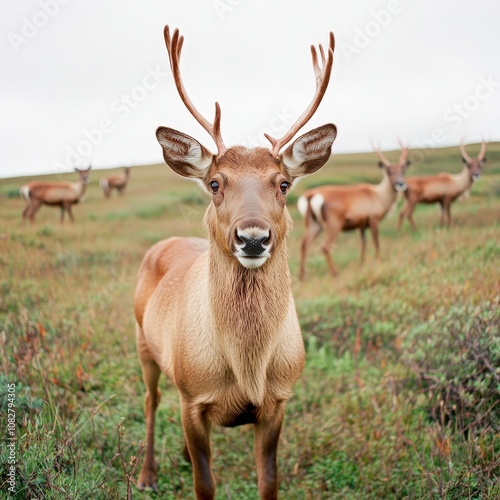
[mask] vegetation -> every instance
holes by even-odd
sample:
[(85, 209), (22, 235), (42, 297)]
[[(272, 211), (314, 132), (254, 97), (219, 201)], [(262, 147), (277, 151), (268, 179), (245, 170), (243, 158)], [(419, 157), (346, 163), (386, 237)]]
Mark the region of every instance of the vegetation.
[[(371, 246), (365, 267), (359, 268), (359, 235), (343, 232), (334, 250), (341, 275), (332, 280), (318, 246), (309, 259), (307, 280), (296, 280), (302, 226), (295, 205), (296, 196), (307, 188), (323, 183), (376, 182), (381, 177), (373, 154), (335, 156), (329, 165), (301, 183), (291, 195), (290, 210), (297, 224), (290, 238), (290, 267), (307, 350), (307, 367), (288, 405), (279, 454), (282, 499), (358, 499), (401, 498), (492, 499), (500, 497), (500, 257), (500, 144), (489, 144), (484, 178), (473, 186), (471, 197), (453, 204), (454, 225), (449, 230), (438, 228), (438, 207), (418, 207), (414, 216), (420, 230), (413, 234), (407, 225), (398, 236), (394, 213), (381, 224), (382, 263), (375, 264)], [(22, 201), (13, 195), (24, 179), (0, 180), (0, 427), (7, 430), (8, 384), (14, 384), (16, 399), (16, 485), (13, 499), (121, 499), (132, 493), (134, 498), (192, 498), (191, 468), (182, 458), (182, 437), (177, 392), (162, 378), (162, 400), (158, 412), (156, 443), (161, 495), (137, 492), (134, 485), (145, 432), (143, 409), (144, 390), (135, 349), (132, 302), (137, 268), (146, 249), (157, 240), (173, 235), (203, 235), (201, 221), (205, 203), (196, 186), (174, 176), (165, 165), (135, 168), (126, 195), (104, 200), (97, 181), (106, 172), (93, 171), (85, 200), (74, 208), (75, 224), (59, 225), (57, 211), (44, 206), (33, 226), (21, 224)], [(218, 498), (258, 499), (253, 458), (253, 439), (251, 425), (232, 429), (213, 429), (213, 449)], [(410, 174), (461, 170), (458, 148), (436, 150)], [(0, 446), (0, 496), (8, 494), (9, 448)]]

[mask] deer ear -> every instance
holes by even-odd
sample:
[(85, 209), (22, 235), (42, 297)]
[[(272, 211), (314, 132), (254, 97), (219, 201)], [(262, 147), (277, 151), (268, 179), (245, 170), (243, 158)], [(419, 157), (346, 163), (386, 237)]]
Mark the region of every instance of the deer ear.
[(159, 127), (156, 132), (156, 136), (158, 141), (162, 147), (164, 159), (168, 166), (178, 174), (184, 177), (196, 179), (203, 179), (208, 172), (213, 161), (213, 154), (192, 137), (172, 129), (165, 127)]
[(283, 164), (290, 176), (294, 179), (314, 173), (322, 167), (328, 160), (331, 154), (331, 147), (337, 135), (337, 130), (334, 124), (328, 124), (312, 130), (296, 139), (284, 152), (282, 156), (282, 160)]

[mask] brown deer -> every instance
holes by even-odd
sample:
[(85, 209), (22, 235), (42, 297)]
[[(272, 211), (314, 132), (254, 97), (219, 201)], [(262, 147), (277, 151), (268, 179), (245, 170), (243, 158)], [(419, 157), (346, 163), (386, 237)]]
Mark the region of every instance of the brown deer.
[(23, 185), (20, 189), (21, 197), (26, 201), (27, 205), (22, 215), (24, 221), (27, 217), (33, 224), (37, 211), (44, 205), (59, 207), (61, 211), (61, 216), (60, 221), (64, 223), (64, 213), (67, 211), (71, 221), (74, 222), (74, 218), (72, 212), (72, 205), (79, 203), (79, 202), (86, 190), (87, 185), (89, 181), (89, 173), (91, 166), (86, 169), (82, 169), (74, 168), (79, 175), (79, 182), (53, 182), (33, 181)]
[(410, 163), (408, 160), (409, 152), (408, 148), (401, 145), (402, 151), (398, 162), (393, 164), (376, 148), (376, 152), (380, 159), (379, 166), (383, 172), (383, 180), (377, 185), (364, 183), (360, 184), (340, 186), (322, 186), (308, 190), (301, 195), (298, 200), (298, 208), (305, 222), (305, 232), (301, 244), (301, 255), (299, 275), (300, 280), (305, 277), (305, 267), (308, 250), (311, 244), (323, 230), (325, 234), (321, 247), (327, 262), (330, 272), (334, 276), (339, 273), (331, 256), (331, 248), (340, 232), (359, 229), (361, 237), (361, 264), (365, 261), (366, 239), (365, 232), (368, 227), (371, 231), (376, 251), (376, 259), (380, 260), (378, 225), (392, 207), (396, 200), (398, 191), (406, 190), (405, 172)]
[(408, 189), (404, 192), (405, 199), (405, 203), (400, 213), (399, 218), (398, 230), (400, 230), (405, 218), (408, 218), (413, 230), (416, 230), (416, 225), (413, 219), (413, 213), (418, 203), (439, 203), (441, 210), (440, 225), (449, 227), (451, 224), (451, 203), (462, 195), (467, 193), (475, 180), (479, 179), (483, 167), (486, 160), (485, 156), (487, 144), (483, 140), (479, 154), (475, 159), (471, 158), (467, 153), (463, 144), (460, 144), (460, 150), (464, 166), (461, 172), (457, 174), (441, 173), (436, 175), (407, 177)]
[(116, 189), (119, 194), (123, 195), (128, 182), (130, 177), (130, 167), (124, 167), (124, 174), (120, 175), (112, 176), (100, 179), (100, 185), (105, 197), (109, 198), (113, 189)]
[(171, 68), (179, 95), (189, 111), (214, 140), (218, 152), (214, 155), (192, 137), (167, 127), (159, 127), (156, 132), (166, 164), (179, 175), (196, 181), (212, 196), (203, 221), (209, 239), (171, 237), (156, 244), (147, 252), (140, 268), (135, 296), (137, 344), (146, 389), (145, 408), (147, 434), (146, 453), (138, 481), (139, 490), (148, 487), (157, 490), (157, 465), (154, 458), (155, 412), (159, 402), (158, 378), (162, 372), (173, 381), (180, 395), (181, 417), (185, 440), (184, 455), (192, 463), (195, 493), (198, 499), (213, 499), (215, 494), (215, 483), (211, 470), (210, 430), (213, 424), (229, 427), (253, 423), (255, 432), (255, 456), (260, 497), (266, 499), (277, 499), (277, 447), (286, 402), (304, 367), (304, 346), (292, 296), (287, 253), (287, 236), (292, 222), (286, 207), (286, 196), (295, 180), (319, 170), (330, 157), (332, 144), (336, 136), (336, 127), (329, 123), (299, 137), (280, 154), (281, 150), (308, 121), (317, 109), (327, 88), (333, 63), (334, 37), (330, 33), (330, 45), (326, 53), (320, 45), (320, 62), (315, 47), (311, 49), (316, 82), (316, 92), (310, 105), (281, 140), (267, 136), (272, 148), (224, 147), (220, 129), (220, 107), (216, 102), (214, 123), (207, 121), (193, 105), (183, 85), (179, 63), (183, 39), (175, 29), (172, 38), (167, 25), (164, 34)]

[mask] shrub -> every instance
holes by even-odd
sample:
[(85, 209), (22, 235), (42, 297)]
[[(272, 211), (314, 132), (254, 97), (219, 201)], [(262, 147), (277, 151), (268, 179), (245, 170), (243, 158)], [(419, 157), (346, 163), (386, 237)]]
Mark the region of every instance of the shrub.
[(500, 431), (500, 313), (498, 304), (487, 303), (481, 308), (475, 309), (469, 306), (455, 306), (447, 311), (439, 311), (427, 321), (412, 328), (406, 339), (405, 352), (406, 360), (417, 374), (428, 394), (430, 415), (444, 424), (452, 421), (460, 431), (468, 433), (472, 430), (477, 432), (492, 431), (496, 433)]

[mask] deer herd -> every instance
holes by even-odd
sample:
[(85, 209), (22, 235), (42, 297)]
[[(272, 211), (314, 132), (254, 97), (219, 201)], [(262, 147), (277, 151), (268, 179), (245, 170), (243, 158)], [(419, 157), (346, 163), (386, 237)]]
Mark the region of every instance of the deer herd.
[[(195, 494), (198, 499), (212, 499), (215, 495), (215, 481), (211, 468), (210, 432), (213, 425), (230, 426), (254, 424), (254, 451), (259, 495), (264, 499), (276, 499), (278, 489), (277, 448), (286, 402), (304, 367), (304, 345), (292, 295), (286, 240), (293, 224), (286, 205), (287, 195), (298, 180), (317, 171), (329, 160), (337, 132), (335, 124), (325, 124), (293, 139), (315, 113), (327, 89), (334, 60), (335, 37), (330, 33), (328, 47), (311, 48), (316, 91), (309, 106), (280, 139), (266, 135), (271, 148), (226, 147), (221, 134), (221, 108), (216, 102), (213, 123), (202, 116), (189, 97), (182, 79), (180, 65), (183, 37), (165, 26), (164, 38), (177, 93), (187, 109), (214, 141), (217, 151), (213, 153), (196, 139), (172, 128), (160, 126), (155, 133), (166, 163), (177, 175), (196, 181), (211, 198), (203, 219), (208, 239), (173, 237), (156, 243), (146, 254), (140, 267), (134, 301), (137, 346), (145, 387), (146, 449), (137, 487), (158, 490), (158, 467), (154, 453), (156, 412), (160, 399), (159, 378), (162, 373), (172, 380), (179, 393), (185, 458), (192, 464)], [(462, 143), (460, 149), (464, 167), (459, 174), (443, 173), (431, 176), (406, 177), (410, 154), (408, 146), (401, 144), (400, 160), (391, 163), (376, 147), (382, 179), (379, 184), (329, 185), (306, 190), (298, 199), (298, 209), (306, 224), (301, 246), (299, 278), (304, 278), (308, 252), (313, 241), (323, 232), (322, 250), (331, 274), (338, 272), (331, 255), (331, 248), (340, 232), (359, 229), (361, 238), (361, 263), (365, 257), (367, 228), (371, 232), (378, 260), (380, 255), (379, 226), (401, 193), (405, 204), (399, 216), (399, 228), (407, 217), (414, 230), (413, 212), (417, 203), (439, 203), (442, 211), (441, 224), (451, 225), (450, 204), (468, 190), (480, 174), (485, 161), (486, 142), (476, 158), (469, 157)], [(66, 210), (73, 221), (71, 207), (85, 195), (90, 168), (78, 171), (79, 182), (31, 182), (21, 187), (21, 194), (27, 205), (22, 216), (33, 222), (36, 213), (43, 204), (61, 207), (61, 222)], [(124, 175), (101, 179), (100, 185), (107, 198), (115, 188), (122, 195), (129, 179), (130, 169), (125, 169)]]

